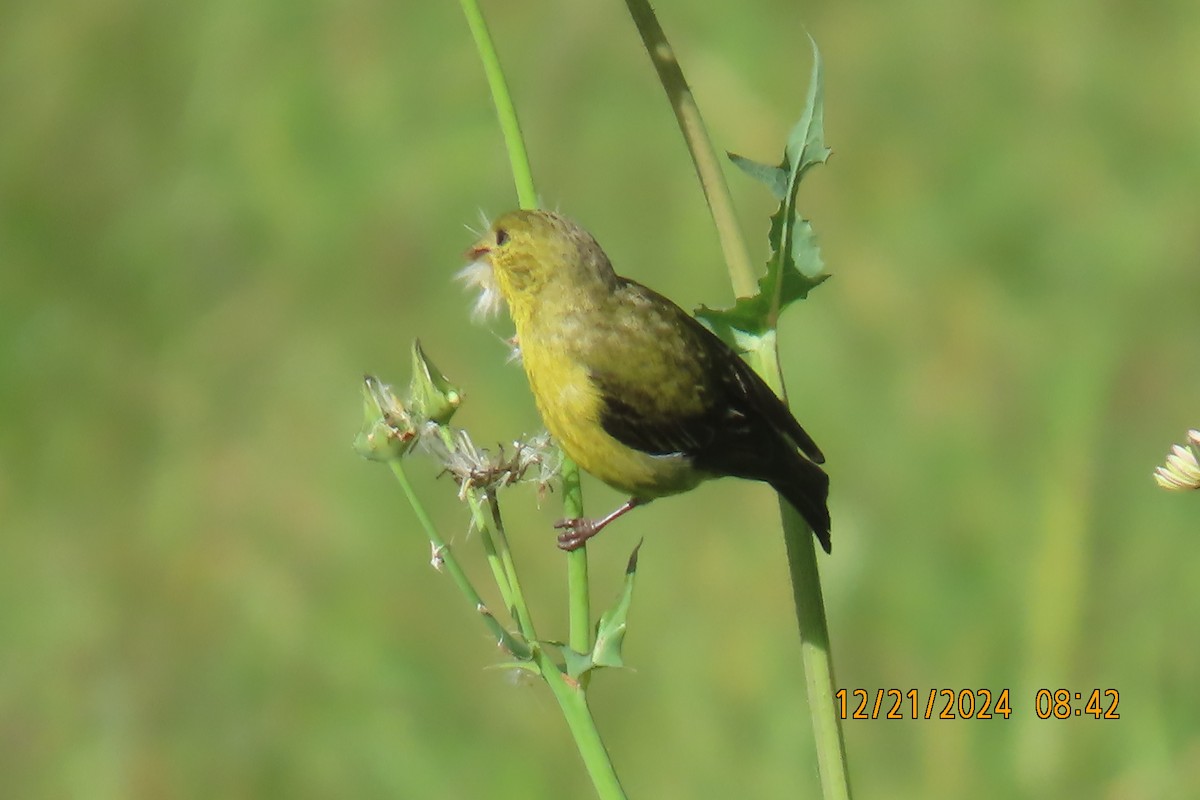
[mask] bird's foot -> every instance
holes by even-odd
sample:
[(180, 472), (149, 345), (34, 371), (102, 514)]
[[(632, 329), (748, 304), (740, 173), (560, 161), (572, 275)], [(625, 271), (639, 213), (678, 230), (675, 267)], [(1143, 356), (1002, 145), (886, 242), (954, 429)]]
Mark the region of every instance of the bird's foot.
[(604, 526), (597, 523), (601, 521), (582, 518), (561, 519), (554, 524), (554, 528), (561, 531), (557, 538), (559, 548), (565, 551), (573, 551), (582, 546)]
[(594, 520), (582, 518), (572, 518), (560, 520), (554, 524), (555, 528), (562, 531), (558, 536), (558, 546), (565, 551), (572, 551), (584, 545), (586, 541), (594, 536), (610, 523), (634, 508), (649, 502), (634, 496), (621, 506), (603, 518)]

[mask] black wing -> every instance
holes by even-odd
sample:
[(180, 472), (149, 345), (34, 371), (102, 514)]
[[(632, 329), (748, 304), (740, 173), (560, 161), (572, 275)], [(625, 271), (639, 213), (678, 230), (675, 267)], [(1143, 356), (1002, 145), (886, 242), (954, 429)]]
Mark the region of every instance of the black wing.
[[(664, 397), (662, 387), (627, 380), (627, 369), (592, 367), (591, 375), (605, 399), (600, 421), (606, 432), (628, 446), (655, 455), (679, 453), (695, 457), (717, 457), (716, 450), (750, 451), (748, 458), (761, 453), (771, 442), (788, 440), (815, 464), (824, 463), (824, 457), (818, 446), (773, 391), (727, 344), (681, 309), (647, 289), (631, 282), (641, 293), (661, 302), (655, 309), (678, 315), (671, 327), (663, 326), (649, 337), (646, 348), (653, 348), (657, 339), (669, 334), (675, 340), (667, 350), (670, 354), (678, 351), (668, 369), (682, 381), (672, 386), (674, 397)], [(637, 353), (641, 348), (619, 348)]]
[[(624, 336), (645, 336), (642, 347), (614, 347), (612, 351), (635, 352), (667, 362), (665, 385), (649, 385), (623, 377), (638, 371), (609, 365), (595, 365), (590, 373), (604, 400), (599, 422), (606, 432), (625, 445), (653, 455), (681, 454), (690, 458), (696, 469), (715, 475), (726, 475), (767, 482), (789, 501), (813, 529), (826, 552), (830, 550), (830, 521), (827, 508), (828, 478), (818, 465), (825, 460), (821, 451), (770, 387), (725, 343), (676, 306), (665, 300), (652, 303), (659, 317), (646, 325), (625, 327)], [(642, 297), (657, 301), (659, 296), (633, 283)], [(665, 336), (674, 340), (665, 344), (657, 341)]]

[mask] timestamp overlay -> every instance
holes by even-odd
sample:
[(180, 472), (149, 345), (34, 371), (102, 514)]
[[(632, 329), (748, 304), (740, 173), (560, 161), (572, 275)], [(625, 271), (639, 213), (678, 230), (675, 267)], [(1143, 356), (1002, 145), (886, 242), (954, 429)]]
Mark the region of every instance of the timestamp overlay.
[(844, 720), (907, 719), (1008, 719), (1014, 714), (1032, 714), (1039, 719), (1068, 719), (1073, 718), (1118, 719), (1119, 689), (1097, 689), (1079, 690), (1040, 688), (1031, 697), (1015, 699), (1011, 689), (966, 689), (932, 688), (927, 690), (890, 688), (850, 689), (842, 688), (835, 692), (839, 716)]

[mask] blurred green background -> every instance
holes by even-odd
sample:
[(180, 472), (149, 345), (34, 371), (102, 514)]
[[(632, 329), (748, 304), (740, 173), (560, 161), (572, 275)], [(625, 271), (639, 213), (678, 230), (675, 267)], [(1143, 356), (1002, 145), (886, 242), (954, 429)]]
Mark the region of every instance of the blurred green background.
[[(5, 798), (584, 798), (592, 793), (554, 703), (542, 687), (514, 681), (453, 585), (428, 567), (428, 547), (390, 474), (352, 453), (364, 370), (406, 384), (409, 341), (419, 334), (438, 365), (469, 392), (458, 421), (487, 443), (539, 429), (520, 369), (505, 363), (506, 324), (470, 325), (468, 296), (451, 280), (481, 209), (495, 215), (515, 202), (494, 114), (465, 24), (456, 3), (65, 0), (5, 5), (0, 17), (0, 789)], [(859, 798), (1180, 798), (1200, 796), (1199, 498), (1157, 490), (1149, 474), (1200, 415), (1200, 4), (757, 1), (747, 5), (664, 2), (659, 9), (719, 146), (771, 162), (801, 109), (809, 67), (805, 25), (825, 56), (827, 138), (836, 152), (801, 194), (834, 277), (784, 318), (780, 341), (794, 409), (830, 457), (835, 554), (821, 560), (840, 687), (1011, 690), (1010, 720), (847, 721), (845, 736)], [(812, 797), (818, 788), (782, 543), (769, 489), (727, 480), (641, 510), (592, 547), (596, 602), (614, 596), (629, 549), (646, 537), (626, 656), (636, 670), (599, 675), (592, 694), (599, 721), (632, 798)], [(620, 269), (691, 307), (731, 300), (716, 240), (674, 123), (622, 3), (488, 3), (545, 202), (583, 221)], [(538, 510), (533, 490), (511, 490), (504, 507), (543, 632), (565, 636), (563, 561), (550, 540), (556, 501)], [(1119, 720), (1037, 720), (1032, 703), (1037, 688), (1119, 689)], [(482, 565), (451, 483), (417, 460), (410, 467), (437, 520), (478, 574)], [(761, 258), (770, 198), (746, 178), (730, 175), (746, 232)], [(586, 483), (590, 510), (607, 510), (616, 494)]]

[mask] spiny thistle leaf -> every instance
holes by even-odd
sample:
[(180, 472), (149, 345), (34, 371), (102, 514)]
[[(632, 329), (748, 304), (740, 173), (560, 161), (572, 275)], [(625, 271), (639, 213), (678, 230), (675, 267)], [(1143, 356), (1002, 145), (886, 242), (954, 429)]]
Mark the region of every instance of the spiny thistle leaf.
[(813, 52), (813, 65), (804, 113), (789, 135), (782, 163), (777, 166), (767, 165), (730, 153), (730, 160), (747, 174), (765, 184), (780, 203), (771, 221), (768, 237), (771, 254), (767, 262), (767, 272), (759, 281), (759, 293), (751, 297), (738, 298), (733, 308), (718, 310), (701, 307), (695, 315), (738, 348), (745, 349), (766, 332), (775, 328), (781, 310), (797, 300), (805, 298), (809, 291), (827, 278), (815, 235), (809, 222), (798, 215), (796, 199), (800, 182), (808, 169), (827, 160), (831, 150), (825, 145), (823, 126), (823, 92), (820, 53), (810, 36)]
[(564, 667), (568, 675), (577, 680), (596, 666), (593, 661), (591, 653), (580, 653), (561, 643), (557, 643), (564, 660)]
[(598, 667), (624, 667), (622, 649), (627, 626), (627, 619), (632, 600), (632, 594), (637, 570), (638, 554), (641, 544), (640, 542), (632, 553), (627, 565), (622, 592), (616, 604), (602, 614), (597, 625), (597, 633), (592, 655), (592, 663)]
[(624, 637), (627, 629), (627, 619), (631, 604), (641, 542), (633, 550), (627, 564), (622, 591), (613, 607), (604, 612), (597, 623), (595, 644), (590, 652), (582, 653), (574, 650), (564, 643), (551, 641), (541, 643), (557, 648), (563, 657), (565, 672), (576, 681), (593, 670), (604, 667), (625, 667), (622, 654)]

